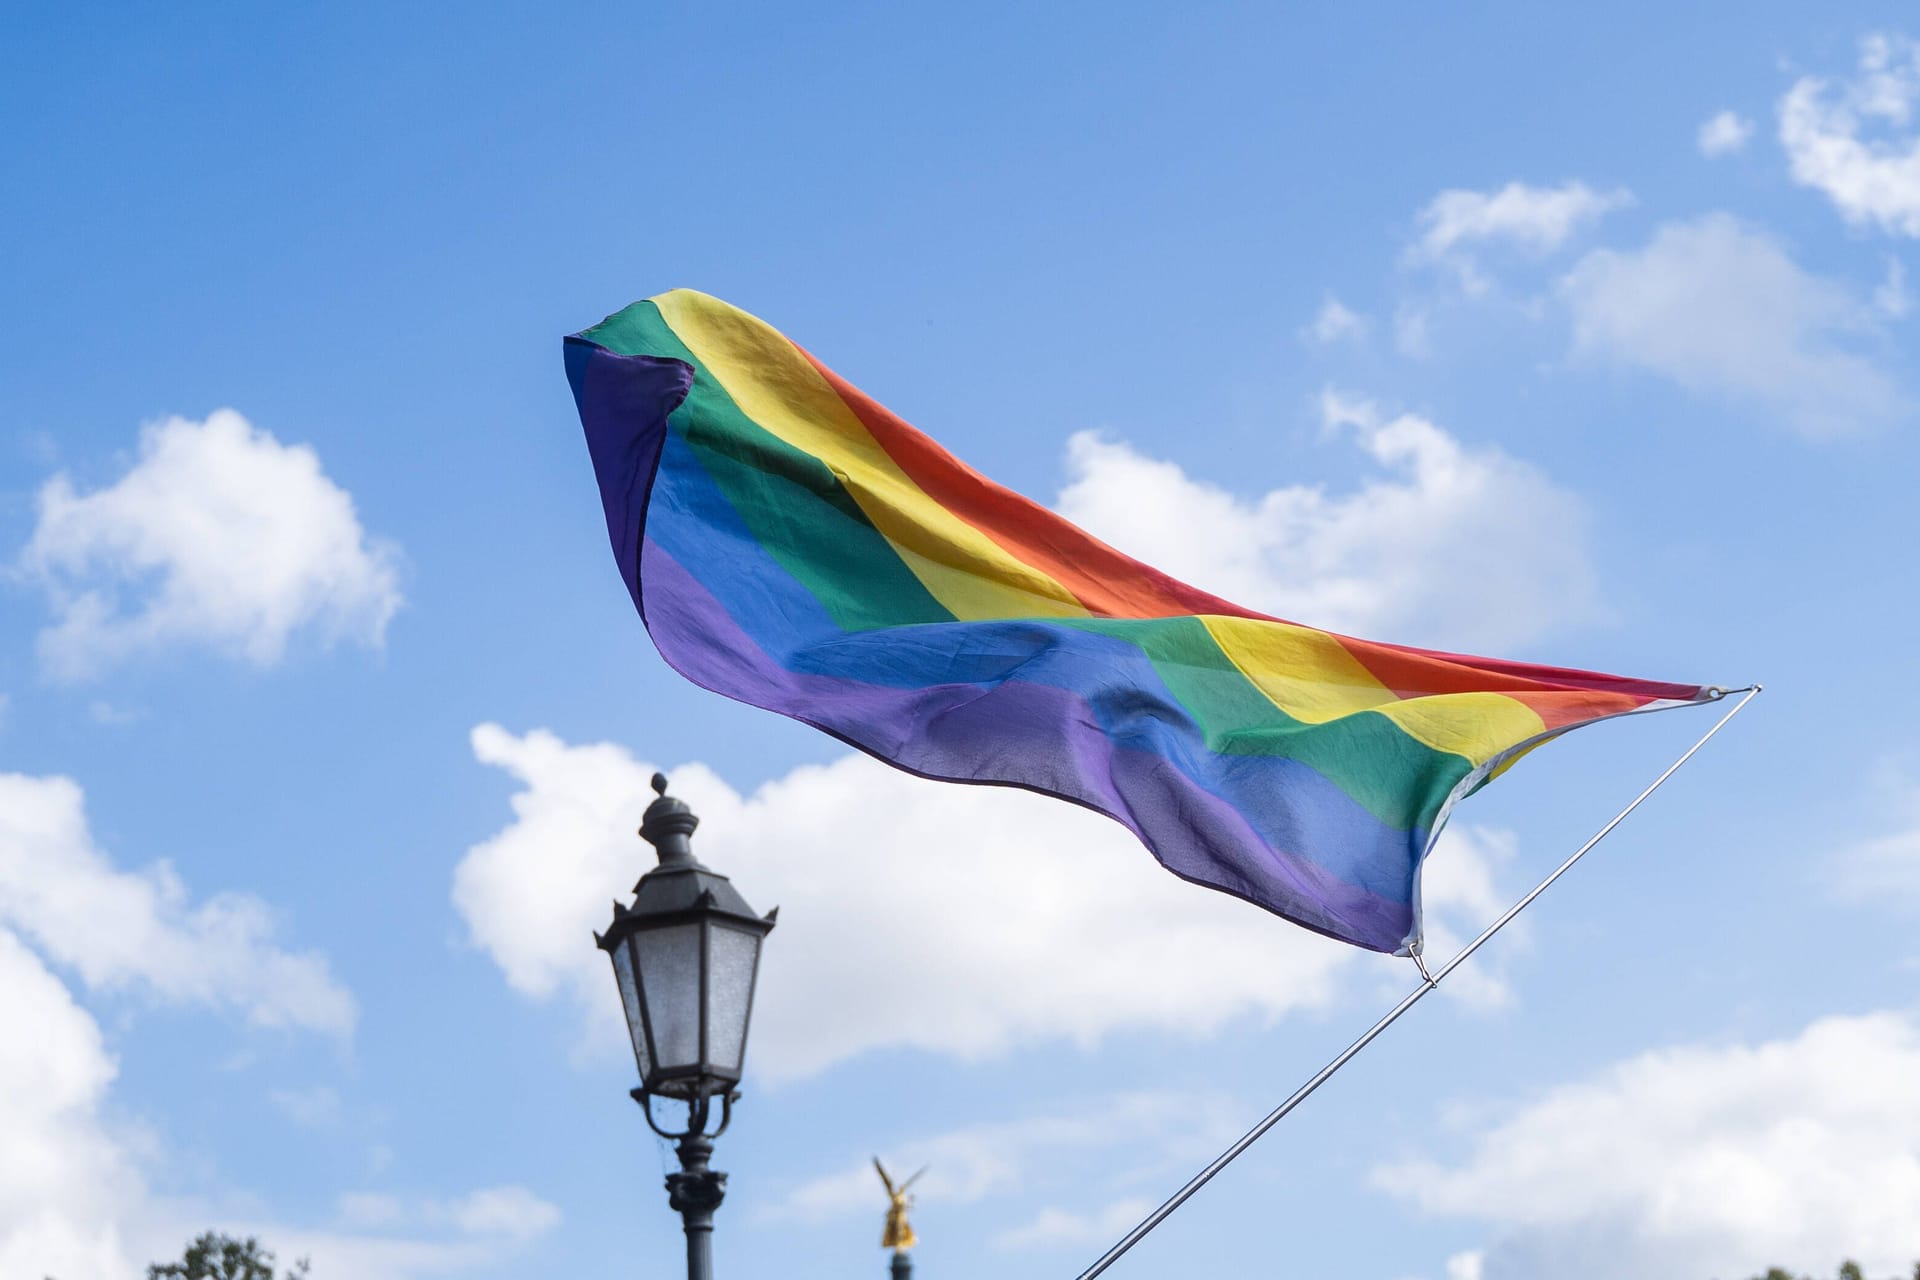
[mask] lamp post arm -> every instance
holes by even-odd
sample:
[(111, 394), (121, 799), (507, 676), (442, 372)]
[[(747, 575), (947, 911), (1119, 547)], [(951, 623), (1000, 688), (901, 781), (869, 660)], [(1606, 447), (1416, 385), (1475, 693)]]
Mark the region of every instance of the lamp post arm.
[(711, 1099), (704, 1096), (689, 1102), (689, 1113), (686, 1128), (675, 1130), (663, 1129), (655, 1119), (651, 1110), (652, 1097), (642, 1087), (629, 1090), (629, 1095), (642, 1110), (650, 1129), (658, 1136), (668, 1141), (677, 1142), (693, 1134), (702, 1133), (709, 1139), (716, 1139), (724, 1133), (730, 1124), (732, 1103), (739, 1098), (738, 1090), (730, 1090), (721, 1096), (722, 1103), (720, 1124), (710, 1133), (704, 1133), (711, 1114)]
[(687, 1280), (713, 1280), (711, 1245), (714, 1212), (723, 1201), (727, 1174), (707, 1167), (713, 1148), (712, 1140), (697, 1130), (684, 1136), (676, 1147), (683, 1171), (667, 1175), (665, 1182), (671, 1208), (682, 1215), (687, 1244)]
[(667, 1131), (656, 1122), (651, 1109), (652, 1098), (641, 1089), (633, 1089), (631, 1095), (642, 1108), (650, 1128), (662, 1138), (675, 1142), (682, 1169), (664, 1179), (671, 1209), (682, 1215), (687, 1244), (687, 1280), (713, 1280), (711, 1247), (714, 1213), (724, 1199), (727, 1174), (708, 1167), (716, 1139), (728, 1126), (734, 1094), (731, 1090), (721, 1095), (721, 1119), (718, 1127), (707, 1133), (712, 1099), (703, 1095), (690, 1101), (685, 1130)]

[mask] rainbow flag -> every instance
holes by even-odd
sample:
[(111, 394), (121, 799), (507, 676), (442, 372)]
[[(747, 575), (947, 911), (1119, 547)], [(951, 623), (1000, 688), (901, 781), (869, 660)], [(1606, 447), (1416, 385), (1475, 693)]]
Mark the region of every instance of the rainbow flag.
[(700, 686), (810, 724), (900, 768), (935, 779), (1018, 786), (1084, 804), (1128, 826), (1175, 875), (1243, 897), (1301, 925), (1369, 949), (1404, 953), (1418, 942), (1420, 866), (1454, 803), (1541, 741), (1597, 719), (1715, 698), (1716, 690), (1368, 642), (1261, 615), (1169, 578), (970, 469), (762, 321), (705, 294), (679, 290), (633, 305), (565, 342), (567, 368), (597, 475), (615, 557), (644, 622), (665, 661)]

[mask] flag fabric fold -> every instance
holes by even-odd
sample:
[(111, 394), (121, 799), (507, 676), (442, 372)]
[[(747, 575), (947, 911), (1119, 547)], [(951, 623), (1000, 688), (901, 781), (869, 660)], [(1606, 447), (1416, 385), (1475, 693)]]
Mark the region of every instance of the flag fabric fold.
[(708, 295), (679, 290), (633, 305), (565, 342), (567, 368), (598, 480), (616, 562), (646, 626), (665, 661), (697, 685), (813, 725), (893, 765), (934, 779), (1018, 786), (1081, 803), (1123, 823), (1175, 874), (1247, 899), (1304, 926), (1369, 949), (1403, 953), (1418, 942), (1420, 866), (1454, 803), (1544, 739), (1603, 718), (1715, 698), (1713, 689), (1373, 643), (1265, 616), (1175, 581), (968, 468), (763, 322)]

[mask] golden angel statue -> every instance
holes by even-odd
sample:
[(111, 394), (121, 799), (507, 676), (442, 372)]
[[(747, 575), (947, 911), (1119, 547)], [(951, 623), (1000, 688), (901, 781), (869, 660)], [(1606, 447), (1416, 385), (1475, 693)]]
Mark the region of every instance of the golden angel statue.
[(896, 1186), (876, 1155), (874, 1165), (890, 1198), (883, 1234), (882, 1247), (901, 1252), (911, 1249), (918, 1241), (907, 1217), (912, 1202), (907, 1194), (909, 1188), (928, 1170), (924, 1167), (902, 1183)]

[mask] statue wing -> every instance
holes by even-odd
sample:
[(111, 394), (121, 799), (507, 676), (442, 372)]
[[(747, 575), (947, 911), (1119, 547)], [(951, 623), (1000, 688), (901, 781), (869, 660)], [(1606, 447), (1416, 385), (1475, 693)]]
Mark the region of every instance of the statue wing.
[(899, 1191), (903, 1194), (929, 1170), (930, 1166), (923, 1166), (920, 1170), (916, 1172), (901, 1185)]
[(873, 1159), (874, 1166), (890, 1197), (898, 1194), (892, 1181), (876, 1155)]

